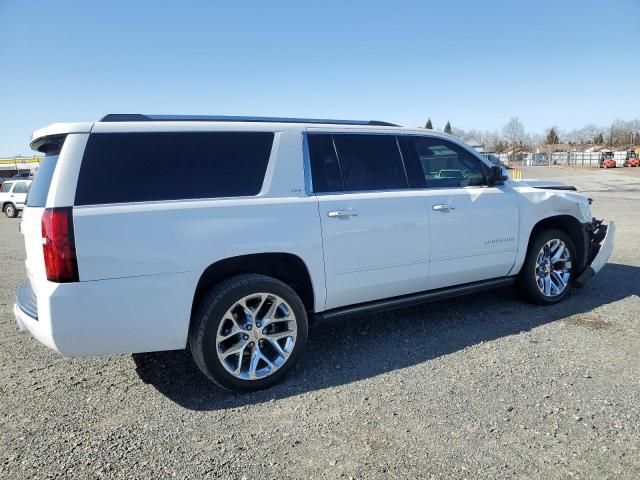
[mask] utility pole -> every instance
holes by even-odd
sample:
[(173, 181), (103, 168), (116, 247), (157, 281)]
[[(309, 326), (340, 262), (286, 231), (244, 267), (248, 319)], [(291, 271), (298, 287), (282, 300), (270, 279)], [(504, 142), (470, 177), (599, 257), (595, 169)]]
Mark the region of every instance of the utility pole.
[(611, 125), (610, 134), (610, 146), (613, 150), (613, 125)]

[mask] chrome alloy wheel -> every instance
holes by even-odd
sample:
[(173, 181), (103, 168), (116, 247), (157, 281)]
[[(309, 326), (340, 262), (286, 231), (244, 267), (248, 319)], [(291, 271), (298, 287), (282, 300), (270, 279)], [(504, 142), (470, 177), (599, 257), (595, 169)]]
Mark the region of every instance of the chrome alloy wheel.
[(570, 277), (572, 264), (570, 251), (566, 244), (561, 240), (557, 239), (551, 239), (543, 246), (538, 254), (536, 261), (535, 273), (537, 286), (542, 294), (547, 297), (554, 297), (564, 292), (567, 288)]
[(226, 370), (235, 377), (246, 380), (253, 380), (263, 378), (272, 374), (285, 364), (295, 345), (297, 330), (296, 318), (290, 305), (279, 296), (269, 293), (256, 293), (244, 297), (235, 303), (225, 314), (218, 328), (216, 339), (216, 349), (219, 360)]

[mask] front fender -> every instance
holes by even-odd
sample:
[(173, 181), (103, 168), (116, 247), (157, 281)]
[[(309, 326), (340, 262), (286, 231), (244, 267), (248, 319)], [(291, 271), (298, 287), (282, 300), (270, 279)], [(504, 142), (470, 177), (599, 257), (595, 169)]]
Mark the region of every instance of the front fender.
[(592, 221), (591, 211), (588, 197), (573, 191), (552, 189), (537, 188), (523, 183), (517, 182), (514, 190), (520, 213), (518, 243), (515, 261), (509, 275), (514, 275), (518, 274), (524, 263), (530, 240), (535, 228), (545, 223), (556, 228), (563, 228), (563, 223), (570, 222), (570, 228), (574, 231), (572, 237), (576, 246), (584, 254), (580, 260), (580, 272), (587, 264), (587, 253), (590, 240), (588, 231)]

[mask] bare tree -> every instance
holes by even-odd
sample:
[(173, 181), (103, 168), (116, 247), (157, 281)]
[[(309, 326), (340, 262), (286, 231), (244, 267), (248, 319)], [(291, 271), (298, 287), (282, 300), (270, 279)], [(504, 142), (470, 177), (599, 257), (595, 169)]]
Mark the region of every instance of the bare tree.
[(638, 119), (629, 121), (625, 121), (617, 119), (612, 124), (610, 128), (609, 143), (612, 147), (623, 149), (629, 148), (630, 139), (633, 132), (638, 132), (640, 129), (640, 120)]
[(500, 134), (496, 131), (485, 131), (482, 135), (482, 142), (485, 146), (486, 149), (491, 150), (495, 150), (497, 146), (502, 141)]
[(604, 129), (594, 124), (589, 124), (585, 126), (580, 128), (567, 131), (563, 133), (558, 130), (560, 136), (566, 141), (570, 143), (591, 143), (595, 139), (605, 133)]
[[(612, 148), (630, 148), (640, 142), (640, 118), (628, 121), (616, 120), (608, 127), (604, 127), (593, 124), (588, 124), (581, 128), (565, 131), (554, 126), (555, 135), (564, 142), (576, 144), (591, 143), (602, 146), (606, 143)], [(487, 151), (500, 149), (506, 151), (510, 147), (526, 146), (535, 149), (536, 145), (545, 144), (550, 131), (546, 130), (543, 134), (539, 133), (527, 133), (518, 117), (514, 117), (502, 128), (502, 135), (496, 131), (483, 131), (476, 129), (465, 130), (459, 127), (451, 127), (452, 134), (466, 142), (481, 143)]]
[(515, 148), (519, 145), (521, 145), (525, 137), (525, 131), (524, 127), (522, 123), (518, 117), (512, 117), (509, 121), (503, 128), (503, 135), (506, 139), (510, 145), (512, 149), (512, 161), (514, 160), (515, 154)]
[(535, 148), (535, 146), (543, 143), (546, 137), (543, 134), (533, 133), (529, 135), (528, 136), (528, 144), (533, 148)]
[(496, 131), (482, 131), (475, 129), (467, 130), (457, 127), (452, 127), (452, 134), (463, 141), (469, 143), (479, 143), (488, 151), (495, 150), (498, 144), (501, 143), (501, 135)]

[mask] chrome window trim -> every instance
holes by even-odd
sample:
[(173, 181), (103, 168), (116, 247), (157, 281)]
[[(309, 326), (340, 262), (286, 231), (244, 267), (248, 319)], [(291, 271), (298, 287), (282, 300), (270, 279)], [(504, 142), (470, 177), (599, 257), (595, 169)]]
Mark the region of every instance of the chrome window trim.
[(424, 187), (426, 188), (415, 187), (404, 189), (373, 190), (343, 191), (313, 193), (311, 194), (316, 196), (339, 195), (347, 195), (366, 194), (386, 192), (392, 193), (397, 192), (399, 193), (404, 192), (421, 192), (437, 190), (443, 190), (460, 189), (464, 190), (471, 189), (498, 188), (504, 185), (489, 186), (485, 185), (476, 185), (478, 186), (454, 187)]

